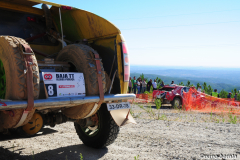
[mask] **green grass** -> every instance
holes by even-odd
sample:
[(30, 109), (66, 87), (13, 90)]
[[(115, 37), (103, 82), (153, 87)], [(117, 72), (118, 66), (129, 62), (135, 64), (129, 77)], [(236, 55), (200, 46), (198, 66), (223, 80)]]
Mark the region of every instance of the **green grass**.
[(134, 155), (134, 160), (139, 160), (139, 155), (135, 156)]
[(81, 152), (80, 155), (80, 160), (83, 160), (83, 157)]
[(167, 116), (164, 114), (162, 114), (161, 117), (158, 118), (158, 120), (165, 120), (163, 121), (167, 120)]
[(155, 101), (156, 109), (160, 109), (162, 104), (161, 99), (156, 98)]
[(229, 114), (229, 123), (236, 124), (237, 122), (237, 117), (236, 116), (232, 116), (232, 114)]

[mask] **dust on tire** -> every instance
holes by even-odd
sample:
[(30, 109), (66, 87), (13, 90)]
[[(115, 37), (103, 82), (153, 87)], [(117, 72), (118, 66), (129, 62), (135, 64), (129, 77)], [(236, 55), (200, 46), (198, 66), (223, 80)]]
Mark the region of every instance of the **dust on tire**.
[[(86, 45), (80, 44), (73, 44), (65, 47), (60, 51), (56, 59), (58, 61), (62, 61), (70, 63), (75, 67), (77, 71), (83, 73), (85, 82), (86, 94), (88, 96), (94, 95), (98, 95), (99, 93), (98, 81), (96, 65), (94, 54), (96, 51), (90, 47)], [(91, 111), (95, 104), (96, 103), (86, 103), (88, 104), (84, 104), (62, 110), (65, 115), (70, 118), (75, 119), (81, 119), (88, 115)], [(102, 76), (103, 88), (104, 92), (106, 92), (108, 87), (106, 87), (106, 78), (102, 63), (101, 64)]]
[[(0, 36), (0, 58), (3, 64), (6, 76), (6, 90), (5, 99), (18, 100), (22, 100), (27, 99), (27, 88), (26, 81), (27, 77), (25, 73), (24, 75), (24, 70), (26, 70), (25, 65), (25, 58), (23, 54), (23, 48), (21, 44), (27, 44), (27, 42), (23, 39), (11, 36)], [(14, 113), (14, 117), (11, 117), (6, 111), (4, 112), (0, 112), (0, 121), (1, 121), (0, 125), (4, 128), (11, 128), (15, 126), (17, 124), (21, 117), (24, 110), (25, 109), (16, 109), (11, 111), (15, 112)], [(34, 97), (36, 99), (37, 99), (39, 95), (39, 73), (37, 61), (35, 55), (32, 55), (33, 63), (33, 68), (32, 66), (33, 74)], [(31, 118), (35, 110), (34, 108), (28, 115), (23, 125), (27, 123)]]

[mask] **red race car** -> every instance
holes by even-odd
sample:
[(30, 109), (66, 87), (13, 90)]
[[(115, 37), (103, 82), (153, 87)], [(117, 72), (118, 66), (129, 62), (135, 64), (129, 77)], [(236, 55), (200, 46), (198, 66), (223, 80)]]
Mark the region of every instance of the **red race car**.
[(183, 101), (183, 91), (186, 92), (188, 92), (190, 88), (190, 87), (174, 85), (166, 85), (161, 88), (161, 89), (153, 91), (153, 98), (161, 99), (162, 103), (162, 106), (174, 106), (178, 108), (181, 108)]

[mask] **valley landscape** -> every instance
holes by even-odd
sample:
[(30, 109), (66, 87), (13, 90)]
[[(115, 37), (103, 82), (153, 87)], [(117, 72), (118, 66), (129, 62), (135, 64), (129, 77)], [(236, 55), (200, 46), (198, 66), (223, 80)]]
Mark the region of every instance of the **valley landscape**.
[(154, 79), (157, 77), (163, 80), (165, 84), (170, 84), (173, 79), (176, 85), (182, 82), (187, 85), (187, 81), (190, 81), (190, 83), (196, 86), (198, 82), (202, 85), (205, 81), (209, 86), (210, 84), (213, 89), (218, 89), (219, 93), (223, 88), (226, 91), (230, 92), (235, 88), (240, 91), (240, 69), (236, 68), (226, 68), (194, 67), (185, 67), (155, 66), (148, 66), (132, 65), (130, 69), (131, 73), (131, 77), (135, 76), (138, 77), (142, 74), (144, 74), (144, 78), (145, 77), (149, 79)]

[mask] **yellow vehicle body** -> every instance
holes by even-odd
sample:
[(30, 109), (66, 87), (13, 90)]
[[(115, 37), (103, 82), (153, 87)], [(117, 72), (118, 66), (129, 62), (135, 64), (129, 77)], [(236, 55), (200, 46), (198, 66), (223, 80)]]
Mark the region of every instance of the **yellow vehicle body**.
[[(11, 128), (15, 128), (18, 133), (27, 136), (33, 136), (39, 132), (45, 125), (53, 126), (70, 121), (74, 122), (74, 126), (79, 137), (85, 145), (95, 148), (101, 148), (112, 144), (117, 137), (120, 126), (130, 123), (136, 123), (130, 113), (130, 104), (127, 100), (135, 98), (135, 94), (127, 94), (130, 71), (130, 66), (128, 57), (128, 53), (124, 39), (119, 29), (110, 22), (105, 19), (87, 11), (64, 5), (38, 0), (0, 0), (0, 41), (0, 60), (1, 86), (0, 98), (2, 99), (0, 110), (0, 133), (6, 131)], [(70, 73), (82, 72), (81, 76), (74, 76)], [(57, 79), (55, 75), (60, 75), (65, 78)], [(60, 92), (61, 85), (64, 89)], [(35, 7), (41, 5), (41, 9)], [(73, 92), (70, 88), (76, 89)], [(52, 5), (50, 9), (48, 5)], [(74, 83), (75, 79), (77, 84)]]
[[(102, 52), (107, 52), (103, 54), (112, 54), (117, 53), (117, 63), (118, 67), (117, 71), (118, 75), (117, 76), (120, 81), (120, 90), (121, 94), (127, 93), (128, 86), (128, 82), (124, 82), (123, 73), (123, 60), (121, 51), (121, 47), (120, 43), (122, 43), (123, 39), (120, 31), (117, 27), (107, 20), (92, 13), (87, 11), (72, 7), (72, 10), (61, 10), (61, 14), (63, 31), (63, 35), (65, 35), (67, 40), (73, 42), (84, 39), (88, 40), (88, 44), (89, 43), (97, 48), (101, 51), (101, 48), (103, 48)], [(59, 7), (64, 6), (64, 5), (49, 2), (38, 0), (12, 0), (11, 3), (4, 1), (0, 1), (0, 8), (10, 10), (38, 15), (44, 15), (43, 10), (32, 7), (35, 5), (43, 3), (45, 4), (52, 5), (51, 12), (56, 30), (61, 34), (61, 28), (59, 14)], [(33, 49), (50, 55), (60, 51), (62, 48), (61, 43), (57, 46), (30, 44)], [(38, 55), (36, 59), (44, 58)]]

